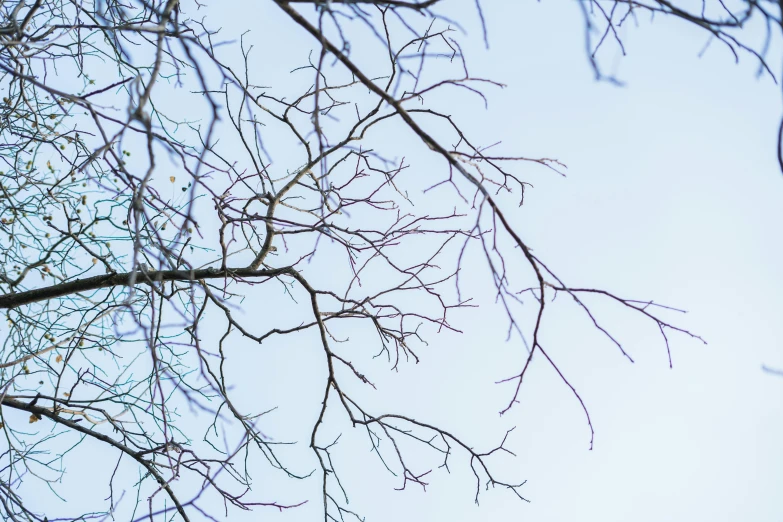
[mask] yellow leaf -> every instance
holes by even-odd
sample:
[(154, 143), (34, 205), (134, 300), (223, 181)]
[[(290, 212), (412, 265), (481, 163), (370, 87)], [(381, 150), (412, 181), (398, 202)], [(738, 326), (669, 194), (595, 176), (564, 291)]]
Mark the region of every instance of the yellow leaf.
[(57, 355), (56, 360), (57, 363), (61, 363), (63, 359), (62, 355)]
[(174, 177), (176, 176), (170, 176), (169, 180), (170, 180), (171, 183), (174, 183), (176, 178)]

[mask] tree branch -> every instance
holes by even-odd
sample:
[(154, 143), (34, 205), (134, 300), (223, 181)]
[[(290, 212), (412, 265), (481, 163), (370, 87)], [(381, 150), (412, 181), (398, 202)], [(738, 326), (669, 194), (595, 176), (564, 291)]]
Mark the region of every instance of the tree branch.
[(39, 418), (45, 417), (61, 425), (108, 444), (128, 455), (141, 465), (157, 482), (167, 493), (175, 505), (179, 514), (185, 522), (189, 522), (190, 519), (186, 513), (183, 506), (161, 474), (154, 468), (153, 464), (143, 458), (142, 454), (115, 440), (108, 436), (82, 426), (76, 422), (59, 416), (48, 408), (37, 406), (35, 399), (29, 403), (22, 402), (11, 398), (2, 398), (2, 405), (18, 410), (27, 412)]
[(193, 270), (135, 271), (126, 273), (110, 274), (75, 280), (52, 286), (6, 295), (0, 297), (0, 309), (9, 309), (72, 294), (105, 288), (170, 281), (195, 281), (204, 279), (227, 278), (249, 278), (272, 277), (285, 274), (291, 274), (295, 272), (290, 266), (276, 269), (258, 270), (244, 268), (220, 270), (212, 268)]

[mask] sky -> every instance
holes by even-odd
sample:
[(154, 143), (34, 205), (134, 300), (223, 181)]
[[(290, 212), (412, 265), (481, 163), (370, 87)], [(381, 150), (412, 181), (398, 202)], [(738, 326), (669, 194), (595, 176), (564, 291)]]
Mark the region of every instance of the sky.
[[(561, 158), (569, 167), (566, 180), (543, 174), (526, 205), (526, 217), (538, 225), (524, 231), (541, 254), (557, 260), (556, 268), (570, 278), (689, 310), (680, 322), (709, 341), (706, 345), (673, 335), (673, 369), (669, 369), (655, 330), (633, 322), (626, 335), (637, 362), (631, 366), (598, 337), (575, 339), (569, 319), (563, 319), (563, 335), (552, 352), (588, 404), (596, 431), (595, 450), (587, 451), (578, 406), (563, 392), (527, 388), (527, 396), (546, 395), (521, 415), (523, 431), (518, 465), (530, 482), (530, 505), (518, 506), (503, 500), (488, 508), (492, 519), (616, 521), (783, 520), (783, 448), (783, 381), (760, 371), (761, 363), (779, 367), (783, 358), (781, 322), (783, 279), (780, 274), (783, 179), (775, 164), (775, 133), (781, 105), (779, 89), (769, 80), (755, 80), (755, 65), (746, 58), (736, 67), (730, 55), (715, 45), (699, 60), (705, 36), (684, 25), (661, 20), (627, 31), (627, 56), (619, 61), (618, 74), (625, 88), (593, 81), (583, 52), (578, 13), (554, 2), (522, 2), (487, 13), (493, 51), (507, 58), (490, 61), (498, 77), (510, 85), (496, 103), (504, 109), (487, 115), (495, 129), (526, 149)], [(482, 520), (486, 515), (472, 509), (454, 520)]]
[[(736, 64), (728, 51), (714, 44), (699, 58), (706, 36), (690, 26), (663, 19), (642, 20), (623, 35), (627, 57), (608, 47), (601, 61), (624, 85), (596, 81), (585, 53), (582, 17), (576, 2), (553, 1), (483, 2), (490, 47), (485, 49), (473, 2), (449, 2), (445, 14), (466, 23), (462, 42), (472, 74), (502, 81), (507, 87), (488, 91), (488, 104), (459, 105), (460, 98), (438, 100), (486, 143), (502, 140), (502, 148), (527, 156), (557, 158), (568, 166), (565, 178), (543, 168), (524, 167), (524, 178), (532, 184), (522, 207), (506, 209), (511, 220), (540, 258), (572, 285), (603, 288), (623, 296), (647, 299), (689, 311), (666, 317), (704, 338), (708, 343), (671, 333), (671, 369), (664, 343), (655, 326), (599, 300), (594, 309), (636, 361), (631, 364), (610, 341), (598, 334), (576, 307), (563, 298), (547, 326), (547, 350), (585, 402), (595, 431), (594, 448), (590, 450), (590, 430), (578, 401), (550, 367), (537, 358), (516, 407), (500, 417), (512, 390), (494, 383), (516, 372), (525, 353), (518, 341), (505, 342), (507, 325), (479, 266), (465, 283), (480, 306), (451, 317), (464, 332), (433, 337), (419, 364), (376, 375), (385, 400), (441, 425), (480, 447), (492, 448), (513, 427), (506, 446), (517, 455), (495, 460), (502, 477), (528, 481), (522, 490), (526, 503), (499, 489), (481, 494), (479, 507), (474, 504), (475, 484), (465, 462), (455, 458), (451, 473), (434, 468), (426, 493), (414, 487), (395, 492), (398, 482), (382, 472), (362, 437), (347, 432), (338, 449), (343, 483), (354, 507), (372, 521), (424, 520), (635, 521), (781, 521), (783, 510), (783, 379), (762, 371), (762, 365), (783, 369), (783, 278), (779, 273), (783, 250), (783, 177), (775, 157), (777, 126), (782, 111), (780, 89), (768, 77), (756, 78), (756, 64), (746, 55)], [(283, 441), (311, 425), (320, 401), (323, 369), (312, 361), (319, 348), (311, 343), (265, 348), (238, 340), (228, 367), (244, 400), (258, 410), (277, 405), (263, 430)], [(316, 43), (306, 38), (264, 54), (270, 43), (290, 37), (291, 23), (261, 2), (257, 7), (238, 6), (206, 13), (229, 31), (254, 30), (261, 67), (289, 71)], [(309, 504), (281, 513), (272, 510), (229, 519), (307, 521), (320, 518), (317, 477), (296, 485), (264, 472), (255, 484), (272, 499), (292, 503), (311, 497)], [(296, 465), (308, 471), (314, 465), (308, 452)], [(778, 45), (773, 64), (781, 63)]]
[[(470, 469), (455, 464), (450, 475), (436, 468), (426, 493), (411, 488), (399, 493), (362, 453), (359, 438), (341, 471), (353, 507), (376, 521), (410, 520), (653, 521), (780, 521), (783, 517), (783, 379), (762, 372), (761, 365), (783, 367), (783, 279), (780, 275), (783, 178), (775, 163), (776, 127), (781, 112), (780, 89), (768, 78), (756, 79), (756, 64), (745, 55), (737, 66), (728, 52), (714, 45), (700, 58), (706, 36), (682, 23), (642, 21), (623, 36), (628, 56), (621, 59), (611, 48), (603, 62), (625, 86), (595, 81), (583, 48), (583, 28), (578, 6), (557, 2), (484, 3), (490, 48), (484, 49), (478, 24), (466, 23), (465, 49), (471, 74), (497, 79), (508, 87), (490, 92), (488, 110), (478, 104), (459, 106), (459, 118), (467, 127), (485, 129), (481, 142), (503, 141), (504, 148), (531, 156), (555, 157), (569, 165), (565, 179), (542, 168), (523, 171), (533, 186), (521, 210), (508, 209), (534, 251), (571, 283), (599, 287), (689, 310), (673, 320), (707, 340), (707, 345), (680, 335), (671, 335), (673, 369), (669, 368), (665, 347), (656, 328), (603, 303), (596, 306), (637, 362), (630, 364), (612, 344), (592, 331), (584, 316), (565, 304), (549, 327), (548, 350), (587, 404), (596, 433), (594, 449), (589, 451), (590, 432), (578, 403), (550, 368), (538, 361), (514, 410), (501, 418), (510, 389), (494, 384), (519, 365), (520, 345), (505, 342), (506, 323), (477, 275), (475, 287), (480, 305), (455, 321), (465, 333), (435, 338), (421, 364), (407, 367), (383, 382), (398, 404), (440, 423), (469, 440), (491, 447), (514, 425), (508, 446), (517, 457), (497, 462), (502, 472), (528, 481), (523, 490), (527, 504), (502, 491), (489, 491), (476, 507)], [(294, 369), (288, 355), (268, 360), (262, 395), (281, 396), (279, 375), (300, 374), (291, 401), (307, 403), (310, 373)], [(284, 520), (311, 520), (318, 516), (318, 502), (276, 516)], [(453, 18), (476, 21), (472, 3), (465, 2)], [(299, 424), (283, 407), (273, 423)], [(272, 478), (264, 487), (280, 489)]]
[[(489, 130), (484, 142), (502, 139), (505, 146), (531, 156), (557, 157), (569, 166), (565, 179), (539, 168), (525, 171), (534, 187), (514, 217), (521, 224), (525, 239), (570, 282), (600, 287), (689, 310), (677, 323), (706, 338), (708, 344), (671, 334), (673, 369), (669, 369), (664, 346), (655, 328), (609, 306), (598, 307), (637, 362), (630, 364), (573, 309), (560, 314), (548, 349), (587, 404), (596, 432), (594, 449), (589, 451), (589, 431), (577, 401), (543, 363), (526, 384), (521, 404), (502, 420), (497, 414), (510, 391), (492, 383), (507, 375), (503, 365), (519, 348), (504, 344), (505, 330), (501, 316), (488, 299), (464, 318), (465, 333), (438, 341), (432, 357), (394, 377), (416, 385), (409, 397), (469, 439), (488, 443), (516, 424), (510, 443), (517, 456), (503, 463), (503, 470), (529, 481), (523, 489), (529, 505), (497, 490), (483, 497), (479, 508), (473, 504), (470, 471), (434, 476), (428, 491), (384, 491), (374, 487), (353, 492), (371, 520), (690, 521), (783, 521), (783, 379), (763, 372), (761, 366), (783, 367), (783, 278), (780, 274), (783, 179), (775, 161), (776, 127), (781, 111), (780, 89), (769, 78), (756, 79), (756, 64), (745, 55), (737, 66), (728, 52), (714, 45), (699, 59), (706, 37), (687, 25), (660, 19), (626, 31), (627, 56), (619, 60), (607, 52), (604, 63), (615, 65), (622, 87), (594, 80), (583, 48), (583, 31), (578, 6), (560, 2), (484, 2), (491, 49), (483, 51), (477, 25), (469, 25), (471, 73), (491, 77), (508, 85), (490, 96), (489, 107), (462, 107), (462, 120)], [(304, 510), (284, 515), (285, 520), (310, 520), (313, 514)]]

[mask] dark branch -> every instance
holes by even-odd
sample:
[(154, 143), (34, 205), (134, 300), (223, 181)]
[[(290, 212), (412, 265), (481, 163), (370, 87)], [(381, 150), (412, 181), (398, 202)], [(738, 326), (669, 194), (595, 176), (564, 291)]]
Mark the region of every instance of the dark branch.
[(83, 292), (120, 286), (128, 286), (142, 284), (152, 284), (161, 282), (176, 281), (190, 282), (207, 279), (227, 278), (231, 279), (246, 278), (259, 278), (272, 277), (295, 272), (291, 267), (277, 269), (257, 270), (246, 268), (220, 270), (212, 268), (193, 270), (137, 271), (118, 274), (110, 274), (81, 279), (47, 287), (7, 295), (0, 297), (0, 309), (10, 309), (38, 302)]

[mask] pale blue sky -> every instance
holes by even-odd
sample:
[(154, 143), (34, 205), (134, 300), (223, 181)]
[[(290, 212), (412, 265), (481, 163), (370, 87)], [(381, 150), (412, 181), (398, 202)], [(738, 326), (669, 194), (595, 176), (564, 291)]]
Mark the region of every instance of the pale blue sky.
[[(472, 2), (447, 1), (465, 11), (446, 11), (464, 23), (469, 35), (462, 39), (471, 73), (507, 83), (507, 89), (488, 89), (489, 107), (462, 104), (463, 97), (438, 100), (485, 144), (503, 140), (502, 150), (533, 157), (555, 157), (568, 165), (566, 179), (539, 167), (522, 167), (523, 177), (533, 184), (521, 209), (507, 208), (510, 218), (538, 256), (573, 286), (601, 287), (627, 297), (650, 299), (690, 311), (670, 319), (707, 339), (708, 345), (670, 333), (674, 369), (669, 369), (665, 347), (655, 327), (600, 301), (595, 309), (636, 360), (632, 365), (564, 298), (547, 323), (547, 350), (587, 403), (596, 432), (594, 451), (588, 451), (590, 434), (578, 402), (548, 366), (538, 359), (524, 385), (520, 404), (500, 419), (511, 389), (493, 383), (518, 371), (525, 350), (517, 340), (505, 344), (506, 323), (499, 308), (493, 305), (487, 272), (478, 262), (465, 283), (482, 306), (451, 317), (466, 333), (433, 336), (420, 364), (403, 366), (398, 374), (375, 367), (380, 392), (371, 400), (441, 425), (479, 447), (492, 448), (510, 426), (517, 426), (507, 445), (518, 456), (497, 462), (505, 477), (529, 481), (522, 491), (529, 505), (498, 489), (482, 495), (480, 508), (473, 504), (474, 485), (470, 469), (455, 455), (451, 475), (434, 469), (426, 495), (414, 487), (402, 492), (371, 455), (364, 436), (347, 431), (339, 447), (341, 477), (354, 507), (371, 521), (442, 520), (465, 522), (489, 520), (568, 521), (774, 522), (783, 519), (783, 379), (762, 372), (761, 364), (783, 368), (783, 240), (783, 179), (775, 160), (777, 124), (781, 113), (781, 91), (769, 78), (755, 79), (756, 64), (746, 55), (737, 66), (728, 52), (715, 45), (699, 59), (706, 35), (684, 24), (660, 19), (625, 32), (627, 57), (616, 61), (610, 49), (603, 60), (627, 86), (595, 82), (584, 51), (582, 17), (575, 1), (484, 2), (491, 48), (484, 49)], [(254, 410), (280, 405), (265, 421), (263, 431), (281, 440), (299, 439), (301, 453), (291, 450), (294, 465), (307, 472), (316, 465), (304, 436), (322, 397), (322, 355), (312, 336), (300, 336), (301, 345), (268, 343), (260, 347), (237, 340), (227, 367), (237, 385), (236, 394)], [(205, 14), (228, 33), (251, 29), (258, 66), (271, 78), (281, 79), (317, 45), (265, 2), (252, 17), (245, 3), (235, 9), (208, 7)], [(234, 513), (229, 520), (311, 521), (321, 518), (318, 477), (299, 484), (264, 470), (253, 488), (269, 500), (294, 503), (310, 497), (308, 505), (281, 513), (271, 510), (248, 515)], [(268, 296), (253, 296), (245, 303), (247, 318), (259, 313)], [(275, 302), (273, 312), (284, 315), (287, 304)], [(427, 162), (413, 165), (429, 175)], [(781, 62), (779, 44), (772, 64)], [(284, 164), (286, 151), (275, 151)]]
[[(569, 166), (565, 180), (544, 169), (524, 168), (525, 177), (535, 185), (521, 210), (509, 209), (528, 243), (571, 283), (607, 288), (624, 296), (647, 298), (690, 310), (676, 321), (707, 339), (709, 345), (671, 334), (674, 369), (669, 369), (663, 343), (654, 327), (608, 305), (596, 307), (638, 362), (630, 365), (611, 344), (591, 330), (584, 317), (564, 304), (549, 327), (549, 351), (585, 399), (596, 430), (595, 450), (588, 451), (589, 432), (577, 401), (541, 360), (525, 386), (521, 404), (501, 420), (497, 413), (507, 402), (509, 389), (492, 384), (518, 366), (522, 350), (518, 343), (504, 344), (505, 322), (485, 292), (481, 309), (463, 313), (463, 335), (435, 337), (422, 363), (383, 380), (398, 405), (437, 421), (475, 443), (490, 447), (512, 424), (517, 426), (509, 445), (518, 455), (500, 466), (507, 474), (529, 480), (523, 491), (531, 503), (521, 503), (500, 490), (483, 496), (481, 508), (474, 507), (471, 471), (455, 464), (451, 477), (436, 469), (426, 495), (415, 489), (399, 493), (379, 471), (360, 438), (342, 471), (354, 507), (373, 521), (421, 520), (640, 521), (780, 521), (783, 517), (783, 380), (761, 372), (761, 364), (783, 366), (783, 277), (779, 274), (783, 250), (783, 178), (775, 163), (775, 136), (781, 106), (779, 89), (767, 78), (755, 80), (756, 64), (746, 55), (737, 66), (728, 52), (715, 45), (699, 60), (706, 36), (689, 26), (660, 19), (626, 32), (627, 58), (615, 61), (604, 55), (626, 87), (594, 82), (584, 51), (579, 7), (569, 2), (485, 2), (491, 48), (484, 51), (476, 24), (466, 24), (472, 45), (465, 45), (471, 73), (507, 83), (507, 89), (490, 91), (490, 107), (444, 105), (487, 144), (502, 139), (506, 152), (559, 158)], [(282, 520), (314, 520), (320, 503), (281, 515)], [(279, 358), (269, 373), (295, 371)], [(477, 268), (474, 289), (487, 284), (486, 274)], [(465, 2), (458, 19), (472, 18), (472, 3)], [(282, 409), (276, 419), (298, 424)], [(269, 394), (279, 382), (269, 381)]]
[[(480, 509), (473, 505), (469, 470), (434, 476), (427, 494), (362, 488), (352, 494), (371, 520), (689, 521), (783, 520), (783, 380), (761, 372), (761, 363), (783, 366), (783, 277), (779, 274), (783, 250), (783, 178), (775, 163), (775, 139), (781, 104), (779, 90), (769, 79), (755, 80), (756, 65), (746, 55), (737, 67), (728, 52), (715, 45), (699, 60), (706, 36), (683, 24), (660, 20), (628, 31), (625, 41), (629, 54), (616, 69), (626, 88), (594, 82), (584, 52), (578, 6), (564, 2), (485, 3), (491, 50), (482, 51), (476, 25), (468, 26), (474, 45), (467, 49), (472, 73), (486, 75), (509, 85), (507, 89), (493, 92), (486, 112), (478, 105), (460, 110), (468, 126), (487, 129), (486, 144), (502, 138), (506, 147), (527, 155), (557, 157), (569, 165), (566, 180), (542, 169), (525, 169), (535, 187), (516, 216), (526, 240), (570, 282), (604, 287), (623, 295), (648, 298), (690, 310), (679, 323), (704, 336), (709, 346), (672, 334), (674, 370), (668, 369), (664, 347), (654, 327), (609, 307), (598, 307), (638, 361), (631, 366), (609, 342), (592, 333), (583, 316), (563, 310), (548, 344), (551, 353), (581, 393), (591, 413), (596, 432), (595, 450), (588, 451), (589, 432), (577, 402), (543, 363), (527, 384), (521, 405), (507, 417), (497, 418), (508, 391), (491, 383), (507, 375), (506, 365), (518, 363), (519, 346), (503, 346), (504, 323), (491, 304), (465, 315), (466, 335), (440, 338), (424, 362), (395, 376), (410, 390), (410, 400), (469, 439), (489, 444), (515, 423), (511, 446), (518, 454), (504, 468), (529, 481), (524, 491), (532, 503), (524, 504), (499, 491), (484, 496)], [(313, 507), (282, 517), (287, 520), (312, 520)], [(354, 487), (360, 488), (363, 475), (357, 472)]]

